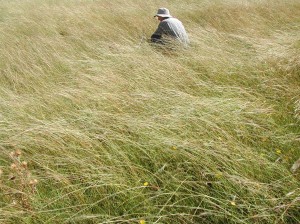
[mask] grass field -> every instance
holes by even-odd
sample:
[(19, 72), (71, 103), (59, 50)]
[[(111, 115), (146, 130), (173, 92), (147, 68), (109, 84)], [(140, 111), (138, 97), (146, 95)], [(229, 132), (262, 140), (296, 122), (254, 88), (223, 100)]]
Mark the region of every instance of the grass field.
[[(291, 171), (292, 166), (300, 156), (300, 0), (168, 0), (164, 1), (118, 0), (0, 0), (0, 224), (98, 223), (181, 224), (189, 223), (210, 224), (244, 223), (275, 224), (300, 224), (300, 181), (299, 169)], [(171, 14), (183, 21), (191, 42), (188, 48), (169, 51), (151, 46), (147, 41), (159, 23), (153, 17), (157, 9), (162, 6), (170, 9)]]

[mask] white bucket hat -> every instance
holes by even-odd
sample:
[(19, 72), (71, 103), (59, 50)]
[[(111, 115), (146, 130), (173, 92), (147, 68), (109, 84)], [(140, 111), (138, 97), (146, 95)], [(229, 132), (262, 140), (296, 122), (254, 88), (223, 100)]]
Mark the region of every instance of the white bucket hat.
[(169, 10), (166, 8), (159, 8), (156, 15), (154, 17), (160, 16), (161, 17), (172, 17), (170, 14)]

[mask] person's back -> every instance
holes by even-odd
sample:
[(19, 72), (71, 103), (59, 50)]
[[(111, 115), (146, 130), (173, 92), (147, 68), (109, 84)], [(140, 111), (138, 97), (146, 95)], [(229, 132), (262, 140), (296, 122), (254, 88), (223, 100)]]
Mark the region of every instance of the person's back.
[(163, 43), (163, 44), (167, 42), (167, 39), (175, 39), (179, 41), (184, 45), (186, 46), (189, 42), (188, 36), (183, 25), (181, 21), (178, 20), (178, 19), (171, 16), (168, 9), (164, 8), (160, 8), (155, 16), (156, 17), (157, 17), (160, 22), (158, 27), (151, 37), (151, 42)]
[(167, 36), (176, 38), (177, 39), (184, 44), (188, 44), (189, 40), (188, 41), (188, 36), (182, 23), (182, 22), (177, 19), (173, 17), (165, 19), (164, 20), (160, 22), (159, 27), (163, 30), (162, 34)]

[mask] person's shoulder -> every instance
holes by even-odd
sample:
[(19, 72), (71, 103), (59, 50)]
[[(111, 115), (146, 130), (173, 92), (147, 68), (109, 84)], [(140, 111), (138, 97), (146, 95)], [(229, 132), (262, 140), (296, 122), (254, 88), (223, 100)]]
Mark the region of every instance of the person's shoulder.
[(180, 22), (180, 20), (174, 17), (169, 17), (171, 18), (166, 19), (166, 23), (167, 22), (171, 23), (169, 22), (173, 23), (176, 22), (174, 23), (179, 22)]
[(167, 19), (165, 19), (158, 24), (161, 26), (166, 26), (170, 23), (169, 18)]
[(170, 18), (168, 18), (163, 20), (159, 23), (168, 23), (168, 22)]

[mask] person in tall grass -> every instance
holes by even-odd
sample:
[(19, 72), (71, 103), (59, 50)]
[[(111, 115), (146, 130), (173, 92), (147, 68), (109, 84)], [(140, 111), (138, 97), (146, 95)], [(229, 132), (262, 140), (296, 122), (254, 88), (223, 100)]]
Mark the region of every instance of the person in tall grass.
[(173, 42), (174, 40), (178, 41), (184, 45), (185, 46), (187, 46), (189, 42), (189, 39), (185, 29), (181, 21), (171, 16), (169, 10), (166, 8), (159, 8), (156, 15), (153, 17), (157, 17), (157, 18), (160, 22), (156, 31), (152, 34), (151, 38), (151, 42), (156, 43), (163, 44), (167, 44)]

